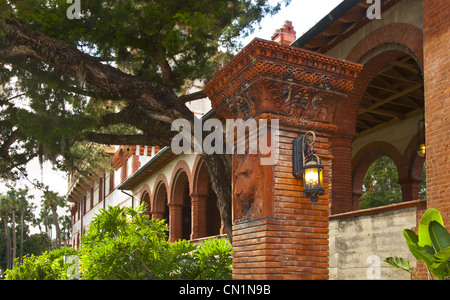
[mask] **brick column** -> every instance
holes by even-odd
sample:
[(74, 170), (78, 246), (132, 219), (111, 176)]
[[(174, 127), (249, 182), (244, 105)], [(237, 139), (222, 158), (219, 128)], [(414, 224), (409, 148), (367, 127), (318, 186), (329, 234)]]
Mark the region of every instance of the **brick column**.
[(170, 215), (169, 220), (169, 239), (172, 243), (182, 238), (182, 221), (183, 205), (181, 204), (176, 203), (172, 203), (170, 204), (169, 205), (169, 211)]
[(400, 186), (401, 184), (402, 194), (402, 202), (405, 202), (419, 199), (419, 191), (420, 187), (421, 179), (407, 178), (403, 178), (399, 179), (399, 181)]
[(162, 220), (163, 218), (164, 213), (161, 211), (151, 211), (152, 218), (155, 219)]
[[(208, 83), (205, 90), (216, 112), (227, 119), (237, 119), (262, 121), (268, 120), (267, 136), (273, 137), (277, 130), (278, 136), (277, 158), (272, 165), (262, 165), (261, 160), (264, 156), (259, 145), (258, 154), (233, 154), (233, 279), (328, 279), (328, 227), (330, 204), (330, 176), (332, 172), (330, 140), (337, 128), (333, 121), (336, 107), (345, 100), (347, 93), (353, 90), (355, 80), (362, 66), (308, 51), (263, 40), (256, 39), (246, 47)], [(292, 142), (298, 135), (303, 135), (308, 131), (314, 131), (316, 135), (315, 149), (324, 166), (324, 193), (314, 207), (310, 199), (303, 194), (303, 180), (293, 177), (293, 159)], [(280, 124), (277, 129), (275, 119)], [(259, 126), (258, 131), (266, 128)]]
[(449, 181), (450, 175), (450, 148), (449, 144), (450, 130), (450, 120), (449, 116), (450, 98), (450, 80), (448, 74), (450, 67), (450, 57), (448, 48), (450, 39), (450, 34), (449, 1), (445, 0), (427, 0), (423, 2), (424, 32), (424, 68), (425, 102), (426, 140), (427, 186), (427, 192), (428, 208), (432, 207), (440, 210), (445, 225), (450, 231), (450, 185)]
[(191, 234), (191, 239), (196, 239), (207, 236), (207, 195), (195, 194), (191, 194), (191, 206), (192, 220), (191, 225), (192, 223)]
[[(333, 181), (331, 189), (331, 214), (337, 214), (352, 211), (355, 205), (353, 203), (352, 180), (352, 143), (355, 137), (351, 135), (343, 135), (339, 134), (332, 137), (331, 140), (331, 150), (333, 158), (332, 163), (332, 175)], [(358, 210), (359, 208), (359, 202), (358, 204)]]

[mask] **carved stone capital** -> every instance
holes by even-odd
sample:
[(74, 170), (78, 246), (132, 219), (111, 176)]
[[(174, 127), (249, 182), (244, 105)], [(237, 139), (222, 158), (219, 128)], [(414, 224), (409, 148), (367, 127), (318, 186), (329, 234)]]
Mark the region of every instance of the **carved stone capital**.
[(313, 122), (332, 123), (337, 101), (353, 90), (356, 77), (362, 69), (361, 65), (343, 61), (295, 47), (280, 45), (276, 43), (259, 39), (255, 39), (246, 47), (207, 84), (205, 91), (212, 102), (213, 109), (219, 114), (226, 118), (241, 119), (255, 118), (263, 114), (270, 114), (300, 119), (304, 122)]

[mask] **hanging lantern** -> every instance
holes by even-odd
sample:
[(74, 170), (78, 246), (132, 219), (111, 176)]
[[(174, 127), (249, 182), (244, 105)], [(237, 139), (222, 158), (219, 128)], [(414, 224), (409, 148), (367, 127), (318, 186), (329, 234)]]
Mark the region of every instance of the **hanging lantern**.
[(323, 181), (323, 166), (319, 157), (317, 156), (313, 146), (316, 138), (314, 132), (310, 131), (305, 134), (305, 136), (300, 136), (295, 139), (293, 143), (293, 173), (296, 178), (303, 178), (304, 189), (303, 190), (303, 194), (310, 198), (314, 207), (318, 200), (318, 196), (324, 194)]
[(418, 122), (418, 131), (417, 129), (418, 135), (418, 140), (417, 155), (422, 158), (425, 157), (426, 153), (425, 134), (421, 135), (420, 136), (421, 128), (425, 131), (426, 124), (424, 119)]
[(426, 148), (425, 144), (420, 144), (417, 151), (418, 156), (422, 158), (425, 157), (426, 152)]

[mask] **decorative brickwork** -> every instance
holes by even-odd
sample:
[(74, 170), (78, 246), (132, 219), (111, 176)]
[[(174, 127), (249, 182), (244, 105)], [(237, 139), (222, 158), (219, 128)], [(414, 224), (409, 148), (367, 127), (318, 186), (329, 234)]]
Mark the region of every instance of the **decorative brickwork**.
[[(346, 101), (346, 95), (353, 90), (355, 79), (363, 66), (334, 59), (330, 57), (292, 47), (282, 46), (277, 43), (256, 39), (245, 48), (207, 85), (205, 90), (217, 113), (227, 118), (236, 119), (278, 119), (280, 124), (279, 137), (279, 159), (274, 166), (262, 166), (258, 164), (258, 156), (234, 154), (233, 159), (233, 244), (234, 248), (233, 275), (235, 279), (328, 279), (328, 226), (331, 164), (330, 145), (330, 136), (337, 131), (334, 118), (337, 107)], [(305, 134), (309, 130), (314, 130), (316, 137), (315, 149), (325, 168), (323, 179), (325, 192), (314, 208), (309, 198), (303, 195), (303, 181), (294, 177), (292, 173), (293, 164), (292, 141), (299, 135)]]

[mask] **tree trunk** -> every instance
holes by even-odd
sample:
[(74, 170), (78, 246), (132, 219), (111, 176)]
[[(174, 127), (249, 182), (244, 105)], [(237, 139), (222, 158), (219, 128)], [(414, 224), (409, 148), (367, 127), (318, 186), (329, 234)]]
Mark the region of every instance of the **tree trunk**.
[(210, 176), (212, 187), (217, 196), (217, 203), (225, 230), (229, 240), (232, 244), (232, 220), (231, 215), (232, 209), (232, 193), (231, 186), (232, 170), (231, 155), (223, 154), (214, 154), (206, 155), (206, 154), (202, 156), (205, 160)]
[(13, 269), (14, 267), (14, 266), (16, 255), (16, 247), (17, 249), (16, 241), (15, 216), (15, 209), (12, 209), (12, 240), (13, 238), (12, 245), (12, 254), (11, 265)]
[(24, 212), (23, 207), (20, 211), (20, 239), (19, 244), (20, 242), (19, 251), (19, 257), (20, 263), (22, 263), (23, 251), (23, 236), (24, 218)]
[(2, 217), (4, 225), (5, 238), (6, 248), (6, 269), (10, 269), (12, 268), (11, 263), (11, 243), (10, 236), (7, 219), (7, 215), (5, 213)]
[(53, 222), (55, 226), (56, 236), (55, 248), (59, 250), (61, 238), (61, 233), (59, 224), (58, 219), (57, 209), (56, 205), (52, 205), (51, 207), (52, 211)]

